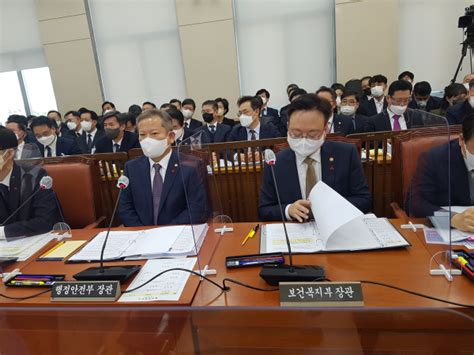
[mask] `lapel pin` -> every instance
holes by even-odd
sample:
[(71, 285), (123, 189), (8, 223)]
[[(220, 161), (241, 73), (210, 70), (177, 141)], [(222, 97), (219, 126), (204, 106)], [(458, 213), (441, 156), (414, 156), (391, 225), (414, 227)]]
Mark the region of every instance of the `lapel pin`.
[(334, 162), (334, 157), (330, 157), (329, 160), (330, 162)]

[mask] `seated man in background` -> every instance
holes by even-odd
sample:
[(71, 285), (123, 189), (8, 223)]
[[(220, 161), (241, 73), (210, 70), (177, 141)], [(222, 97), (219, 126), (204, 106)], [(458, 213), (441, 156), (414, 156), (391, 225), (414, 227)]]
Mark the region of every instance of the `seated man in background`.
[(81, 126), (83, 130), (83, 134), (77, 138), (77, 144), (81, 150), (82, 154), (94, 154), (96, 149), (96, 144), (101, 138), (105, 136), (104, 132), (102, 130), (98, 130), (97, 126), (98, 124), (98, 117), (96, 112), (88, 110), (81, 113)]
[(398, 80), (404, 80), (408, 82), (413, 85), (414, 79), (414, 74), (412, 72), (408, 71), (404, 71), (398, 75)]
[(225, 117), (229, 111), (229, 103), (227, 99), (219, 97), (214, 100), (216, 103), (218, 107), (217, 112), (217, 122), (223, 124), (227, 125), (232, 128), (237, 122), (233, 119), (232, 119)]
[(142, 104), (142, 111), (149, 110), (151, 110), (156, 109), (156, 105), (154, 103), (147, 101)]
[(25, 143), (25, 138), (27, 137), (27, 133), (26, 126), (23, 124), (14, 120), (8, 120), (6, 124), (6, 128), (10, 129), (15, 135), (17, 139), (18, 145), (16, 149), (14, 159), (22, 159), (23, 147), (24, 149)]
[(188, 98), (182, 101), (182, 111), (184, 118), (184, 127), (192, 131), (193, 131), (199, 127), (202, 126), (202, 122), (199, 121), (193, 118), (196, 109), (196, 105), (194, 100), (190, 98)]
[(193, 133), (200, 133), (201, 144), (205, 144), (226, 142), (232, 127), (218, 122), (218, 106), (216, 102), (212, 100), (206, 100), (202, 105), (202, 116), (205, 123), (204, 125), (196, 129)]
[(454, 83), (445, 87), (444, 91), (444, 95), (440, 105), (439, 109), (432, 110), (432, 113), (438, 115), (445, 117), (447, 109), (450, 107), (465, 101), (468, 91), (462, 84), (458, 83)]
[(112, 102), (108, 101), (104, 101), (101, 106), (102, 110), (102, 115), (103, 115), (108, 112), (113, 111), (117, 110), (116, 109), (115, 105)]
[(258, 98), (254, 96), (242, 96), (238, 101), (240, 123), (233, 128), (229, 136), (229, 141), (241, 141), (266, 139), (279, 137), (279, 133), (276, 127), (270, 123), (265, 124), (260, 122), (261, 105), (262, 101)]
[(105, 135), (96, 142), (96, 149), (95, 153), (127, 152), (131, 149), (135, 148), (139, 148), (138, 136), (134, 133), (125, 130), (126, 127), (125, 122), (125, 116), (115, 111), (114, 112), (110, 112), (103, 116), (103, 120)]
[[(462, 132), (457, 140), (453, 140), (448, 143), (433, 148), (419, 158), (417, 171), (414, 176), (411, 188), (406, 200), (407, 212), (416, 217), (425, 217), (432, 216), (444, 206), (474, 206), (474, 113), (466, 117), (462, 124)], [(453, 216), (451, 220), (452, 226), (461, 230), (474, 233), (474, 208), (469, 208), (464, 212)], [(451, 202), (449, 198), (448, 173), (451, 175), (450, 183)], [(450, 168), (448, 164), (448, 157), (450, 157)]]
[(68, 125), (63, 124), (61, 115), (58, 111), (52, 110), (51, 110), (47, 113), (47, 117), (55, 121), (58, 128), (58, 132), (57, 133), (60, 137), (64, 135), (67, 135), (69, 130), (67, 126)]
[(177, 109), (180, 110), (182, 109), (182, 105), (181, 101), (175, 98), (169, 101), (169, 104), (173, 106)]
[(57, 127), (53, 121), (44, 116), (40, 116), (32, 120), (31, 128), (37, 140), (36, 143), (40, 151), (42, 157), (57, 157), (71, 155), (81, 154), (81, 151), (76, 143), (75, 139), (67, 137), (58, 137), (56, 133), (56, 127)]
[(137, 119), (137, 126), (144, 155), (126, 163), (124, 173), (130, 180), (129, 186), (122, 193), (118, 210), (121, 221), (127, 226), (169, 225), (202, 223), (206, 221), (208, 214), (207, 193), (204, 185), (205, 169), (202, 177), (199, 173), (199, 161), (196, 160), (194, 166), (190, 164), (180, 164), (177, 152), (170, 149), (174, 139), (171, 119), (167, 112), (155, 110), (149, 110), (141, 114)]
[(415, 84), (413, 90), (413, 97), (408, 106), (409, 108), (413, 109), (417, 109), (429, 112), (440, 108), (441, 102), (442, 101), (440, 98), (431, 96), (431, 90), (432, 92), (431, 85), (426, 81), (422, 81)]
[(466, 100), (448, 108), (446, 111), (446, 117), (450, 125), (462, 124), (465, 118), (466, 117), (474, 112), (474, 79), (469, 82), (469, 87), (467, 96)]
[(330, 88), (322, 86), (317, 90), (316, 95), (321, 98), (326, 99), (330, 104), (332, 109), (332, 113), (328, 121), (328, 133), (338, 133), (344, 135), (344, 136), (353, 133), (353, 126), (350, 118), (344, 115), (335, 114), (337, 104), (336, 103), (336, 94), (334, 90)]
[(289, 97), (290, 104), (281, 108), (280, 111), (280, 121), (281, 119), (280, 136), (284, 138), (287, 134), (288, 126), (288, 108), (291, 103), (292, 102), (301, 96), (307, 94), (307, 91), (301, 88), (295, 87), (292, 88), (288, 90), (290, 91), (287, 90)]
[(174, 133), (174, 141), (173, 145), (176, 146), (180, 145), (181, 143), (186, 144), (190, 144), (188, 139), (193, 133), (192, 131), (184, 127), (184, 117), (181, 111), (173, 106), (166, 110), (166, 111), (170, 116), (172, 120), (172, 129)]
[[(372, 204), (370, 192), (362, 168), (360, 158), (355, 145), (339, 142), (325, 141), (327, 130), (327, 124), (332, 112), (332, 108), (328, 101), (312, 94), (301, 97), (290, 104), (288, 111), (289, 118), (288, 137), (289, 148), (283, 150), (276, 154), (275, 175), (279, 189), (279, 193), (287, 219), (301, 222), (308, 221), (310, 216), (310, 204), (308, 197), (312, 189), (318, 181), (323, 181), (344, 197), (356, 207), (365, 213), (370, 211)], [(277, 221), (281, 219), (277, 196), (270, 169), (265, 165), (259, 205), (259, 215), (262, 221)]]
[[(40, 188), (39, 183), (42, 178), (48, 174), (42, 169), (36, 169), (29, 171), (21, 169), (13, 160), (18, 143), (14, 133), (10, 130), (0, 125), (0, 240), (28, 236), (45, 233), (51, 231), (55, 223), (62, 221), (59, 209), (59, 205), (52, 189), (43, 189), (35, 194), (30, 201), (26, 203), (24, 207), (14, 214), (12, 213), (36, 191)], [(49, 119), (43, 116), (45, 120)]]
[(353, 128), (350, 133), (361, 133), (365, 132), (366, 127), (368, 118), (365, 116), (357, 113), (359, 106), (359, 97), (357, 93), (353, 91), (346, 91), (341, 97), (341, 103), (340, 114), (350, 118)]
[(74, 139), (81, 136), (83, 132), (80, 122), (81, 121), (80, 117), (81, 113), (77, 111), (69, 111), (65, 114), (66, 124), (68, 130), (64, 135), (64, 137), (66, 137)]
[(422, 117), (418, 112), (414, 111), (407, 112), (408, 105), (411, 99), (412, 87), (408, 81), (404, 80), (397, 80), (390, 84), (387, 99), (388, 107), (379, 114), (368, 119), (366, 127), (366, 131), (370, 132), (383, 131), (398, 131), (410, 129), (414, 127), (420, 127), (424, 125)]
[(388, 80), (384, 75), (375, 75), (370, 78), (369, 81), (372, 99), (366, 101), (362, 101), (359, 112), (360, 113), (368, 117), (371, 117), (381, 113), (387, 108), (388, 103), (385, 97), (385, 91), (387, 87)]
[(263, 102), (263, 105), (261, 115), (262, 122), (268, 123), (272, 123), (273, 125), (279, 129), (280, 129), (281, 125), (280, 117), (279, 114), (278, 110), (275, 109), (268, 106), (269, 98), (270, 100), (270, 95), (269, 91), (263, 88), (259, 90), (258, 90), (255, 95), (261, 97)]

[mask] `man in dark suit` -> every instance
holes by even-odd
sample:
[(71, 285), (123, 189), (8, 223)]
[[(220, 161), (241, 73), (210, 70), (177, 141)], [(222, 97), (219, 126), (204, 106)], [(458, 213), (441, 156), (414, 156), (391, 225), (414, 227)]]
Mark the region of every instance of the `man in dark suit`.
[(132, 132), (126, 131), (126, 127), (125, 116), (115, 111), (108, 113), (103, 117), (105, 136), (98, 140), (96, 144), (96, 149), (95, 153), (127, 152), (131, 149), (140, 147), (137, 134)]
[[(281, 137), (285, 137), (287, 135), (288, 125), (288, 108), (291, 103), (292, 102), (301, 96), (307, 94), (306, 90), (297, 87), (293, 87), (289, 86), (287, 90), (287, 91), (289, 98), (290, 104), (281, 108), (280, 111), (280, 115), (281, 127), (279, 128)], [(294, 85), (296, 84), (291, 84)]]
[(68, 134), (69, 130), (67, 126), (62, 121), (61, 113), (55, 110), (51, 110), (47, 113), (47, 117), (55, 122), (57, 127), (58, 127), (56, 133), (59, 137), (63, 137), (63, 136)]
[(197, 138), (203, 144), (217, 143), (226, 142), (230, 133), (231, 129), (228, 125), (219, 123), (217, 116), (218, 104), (213, 100), (206, 100), (202, 105), (202, 116), (205, 124), (194, 131), (194, 134), (201, 133)]
[[(328, 101), (311, 94), (296, 99), (289, 107), (288, 141), (290, 148), (280, 151), (276, 156), (276, 163), (274, 167), (276, 180), (279, 181), (279, 193), (287, 220), (306, 221), (310, 218), (310, 203), (307, 199), (311, 190), (318, 181), (323, 181), (364, 213), (371, 210), (371, 195), (362, 168), (359, 155), (355, 145), (338, 142), (324, 141), (327, 133), (327, 124), (333, 108)], [(259, 205), (259, 216), (262, 221), (274, 221), (281, 220), (280, 212), (275, 187), (270, 169), (265, 165)]]
[(221, 124), (224, 124), (230, 127), (230, 128), (234, 127), (237, 122), (233, 119), (232, 119), (225, 117), (229, 111), (229, 103), (227, 99), (218, 97), (214, 100), (216, 103), (218, 107), (217, 114), (217, 122)]
[(367, 117), (357, 113), (359, 106), (359, 96), (356, 92), (350, 91), (346, 91), (341, 97), (341, 108), (340, 110), (341, 114), (347, 117), (351, 120), (352, 128), (349, 134), (356, 133), (361, 133), (365, 132), (368, 118)]
[(83, 130), (83, 134), (77, 138), (77, 143), (83, 155), (84, 154), (94, 154), (96, 149), (96, 145), (99, 140), (105, 136), (104, 132), (97, 128), (98, 122), (98, 115), (93, 111), (88, 110), (81, 113), (81, 126)]
[(263, 88), (256, 92), (256, 96), (260, 96), (262, 98), (263, 104), (261, 115), (261, 121), (265, 123), (271, 123), (280, 130), (281, 125), (281, 121), (278, 110), (268, 106), (269, 98), (270, 100), (270, 95), (269, 91)]
[(137, 119), (137, 125), (139, 133), (141, 146), (145, 155), (141, 157), (128, 162), (125, 166), (124, 175), (128, 177), (130, 181), (129, 186), (122, 193), (118, 211), (121, 221), (127, 226), (169, 225), (204, 223), (209, 215), (206, 190), (204, 183), (206, 175), (205, 165), (196, 160), (191, 159), (183, 163), (184, 156), (179, 158), (176, 151), (172, 151), (171, 146), (174, 141), (171, 119), (167, 112), (155, 110), (150, 110), (142, 113)]
[(242, 141), (275, 138), (279, 137), (280, 135), (277, 129), (274, 125), (269, 123), (265, 124), (261, 123), (260, 120), (261, 105), (262, 101), (258, 98), (254, 96), (244, 96), (238, 99), (240, 123), (233, 128), (229, 136), (229, 141)]
[(359, 113), (364, 115), (368, 117), (371, 117), (381, 113), (381, 112), (387, 108), (388, 103), (385, 97), (384, 93), (387, 87), (387, 79), (384, 75), (375, 75), (370, 78), (369, 83), (371, 89), (371, 93), (372, 99), (366, 101), (362, 101), (360, 106)]
[(178, 146), (182, 144), (187, 145), (191, 144), (188, 138), (192, 136), (193, 132), (189, 129), (184, 126), (184, 117), (181, 111), (177, 109), (174, 105), (170, 105), (170, 107), (165, 110), (170, 116), (172, 120), (172, 127), (174, 134), (174, 141), (173, 146)]
[(412, 86), (407, 80), (397, 80), (390, 84), (387, 100), (388, 102), (388, 108), (379, 114), (368, 119), (366, 127), (366, 132), (387, 131), (398, 131), (405, 130), (417, 127), (421, 127), (424, 125), (422, 117), (419, 113), (413, 110), (407, 110), (407, 107), (411, 99), (411, 94)]
[(64, 131), (64, 135), (62, 136), (74, 139), (81, 136), (83, 132), (81, 125), (81, 117), (80, 119), (81, 113), (77, 111), (69, 111), (64, 115), (66, 122), (66, 126), (68, 129), (68, 131)]
[[(453, 140), (448, 143), (433, 148), (419, 158), (418, 167), (413, 179), (409, 194), (406, 199), (408, 212), (416, 217), (424, 217), (431, 216), (444, 206), (474, 206), (474, 113), (466, 117), (462, 124), (462, 133), (457, 140)], [(469, 208), (463, 213), (454, 215), (451, 220), (451, 224), (456, 228), (469, 232), (474, 232), (474, 208)], [(449, 172), (451, 177), (449, 187), (448, 178)], [(449, 201), (449, 192), (452, 196)], [(447, 163), (450, 157), (450, 164)]]
[(184, 118), (184, 127), (192, 131), (193, 131), (199, 127), (202, 126), (202, 122), (199, 121), (193, 118), (196, 109), (196, 105), (194, 100), (190, 98), (188, 98), (182, 101), (182, 111)]
[[(15, 135), (17, 139), (18, 145), (16, 149), (14, 159), (22, 159), (23, 157), (23, 150), (26, 144), (25, 139), (27, 137), (27, 133), (26, 126), (18, 120), (18, 121), (13, 118), (11, 120), (9, 119), (6, 124), (6, 128), (10, 129)], [(27, 154), (26, 153), (25, 158), (29, 158), (30, 158), (30, 154)], [(35, 144), (29, 144), (33, 146)], [(28, 155), (28, 157), (26, 157), (26, 155)]]
[[(10, 238), (30, 236), (48, 232), (52, 230), (54, 224), (61, 221), (59, 206), (53, 191), (49, 189), (43, 189), (37, 192), (33, 198), (28, 202), (17, 213), (12, 213), (35, 192), (40, 189), (39, 185), (40, 179), (47, 175), (44, 170), (37, 167), (33, 169), (20, 168), (14, 161), (15, 151), (17, 147), (17, 139), (12, 131), (0, 125), (0, 240), (10, 239)], [(43, 116), (47, 120), (49, 119)]]
[(40, 116), (32, 120), (31, 128), (37, 140), (36, 143), (40, 151), (42, 157), (57, 157), (61, 156), (81, 154), (81, 152), (74, 139), (67, 137), (58, 137), (56, 134), (56, 126), (53, 121), (44, 116)]
[(425, 111), (430, 112), (439, 109), (441, 105), (442, 100), (443, 99), (431, 96), (431, 90), (432, 92), (431, 85), (426, 81), (422, 81), (415, 84), (413, 90), (413, 97), (408, 106), (411, 109), (416, 109)]
[(334, 114), (337, 106), (336, 101), (337, 96), (334, 90), (328, 87), (322, 86), (317, 90), (316, 95), (321, 98), (327, 100), (330, 104), (332, 109), (332, 113), (328, 121), (327, 130), (328, 128), (328, 133), (334, 133), (338, 134), (347, 135), (353, 133), (353, 127), (351, 119), (347, 116)]
[(474, 113), (474, 79), (469, 82), (469, 90), (468, 95), (466, 100), (462, 102), (452, 106), (447, 109), (446, 113), (446, 117), (450, 125), (462, 124), (464, 118), (473, 113)]

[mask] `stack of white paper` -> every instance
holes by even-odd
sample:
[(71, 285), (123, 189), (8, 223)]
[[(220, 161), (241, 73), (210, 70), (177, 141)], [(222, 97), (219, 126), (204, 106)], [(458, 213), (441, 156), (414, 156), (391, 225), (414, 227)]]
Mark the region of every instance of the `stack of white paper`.
[(12, 240), (10, 241), (0, 241), (0, 257), (14, 257), (18, 258), (18, 261), (24, 261), (26, 260), (37, 252), (42, 248), (49, 242), (55, 238), (55, 235), (48, 233), (39, 235)]
[[(191, 273), (183, 271), (171, 271), (158, 277), (149, 283), (133, 292), (125, 293), (120, 297), (119, 302), (136, 302), (159, 301), (178, 301), (180, 298), (187, 281)], [(144, 266), (127, 289), (131, 290), (145, 283), (163, 271), (175, 268), (179, 268), (192, 270), (196, 262), (196, 258), (181, 258), (179, 259), (171, 259), (149, 260)]]
[[(323, 251), (348, 251), (377, 249), (408, 246), (409, 244), (390, 223), (387, 219), (379, 218), (372, 214), (365, 215), (339, 194), (320, 180), (311, 191), (309, 198), (315, 222), (299, 224), (294, 222), (286, 224), (292, 250), (296, 253), (311, 253)], [(262, 227), (261, 253), (288, 252), (283, 225), (279, 224), (269, 224)]]

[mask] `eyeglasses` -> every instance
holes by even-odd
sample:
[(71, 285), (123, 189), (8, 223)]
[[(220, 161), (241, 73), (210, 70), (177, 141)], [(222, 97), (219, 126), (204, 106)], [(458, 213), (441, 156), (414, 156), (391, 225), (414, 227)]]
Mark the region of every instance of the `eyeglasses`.
[(288, 131), (288, 136), (289, 134), (290, 138), (297, 139), (305, 138), (313, 140), (319, 140), (322, 136), (324, 134), (324, 130), (322, 131), (311, 131), (306, 134), (306, 135), (302, 132), (299, 130), (290, 130), (292, 131)]

